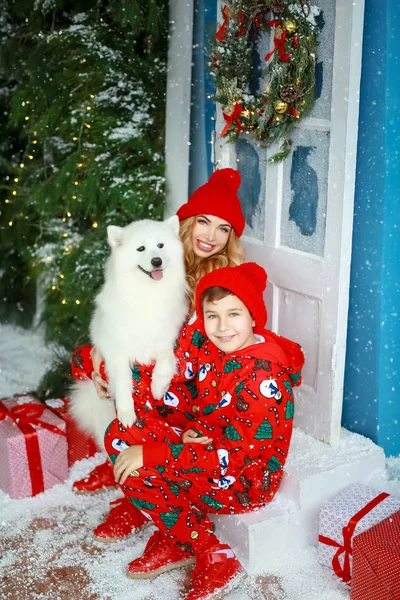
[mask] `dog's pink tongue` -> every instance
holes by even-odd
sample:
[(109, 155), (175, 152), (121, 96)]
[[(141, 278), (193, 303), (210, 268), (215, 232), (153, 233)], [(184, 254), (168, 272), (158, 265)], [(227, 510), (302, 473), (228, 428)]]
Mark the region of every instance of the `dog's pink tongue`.
[(163, 276), (163, 271), (161, 270), (155, 270), (151, 272), (151, 278), (155, 280), (161, 280)]

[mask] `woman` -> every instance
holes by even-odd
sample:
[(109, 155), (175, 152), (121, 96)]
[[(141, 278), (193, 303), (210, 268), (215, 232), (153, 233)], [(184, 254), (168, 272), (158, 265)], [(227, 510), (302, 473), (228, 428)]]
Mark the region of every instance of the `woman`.
[[(216, 269), (229, 266), (237, 266), (245, 261), (245, 252), (240, 240), (245, 225), (245, 221), (237, 193), (240, 185), (240, 172), (232, 169), (222, 169), (214, 172), (206, 183), (195, 191), (190, 197), (187, 203), (181, 206), (177, 212), (180, 222), (180, 234), (184, 250), (184, 256), (191, 309), (188, 314), (193, 316), (195, 304), (195, 292), (197, 284), (202, 276)], [(130, 534), (133, 529), (139, 527), (143, 524), (140, 514), (134, 512), (128, 500), (121, 500), (110, 512), (105, 521), (94, 530), (95, 537), (104, 541), (112, 541)], [(73, 488), (80, 493), (97, 491), (105, 487), (112, 487), (116, 485), (111, 464), (108, 460), (92, 471), (87, 478), (74, 483)], [(100, 397), (109, 397), (107, 384), (100, 374), (101, 355), (93, 348), (91, 354), (93, 363), (88, 360), (84, 368), (86, 375), (91, 376)], [(75, 369), (74, 376), (78, 375)]]

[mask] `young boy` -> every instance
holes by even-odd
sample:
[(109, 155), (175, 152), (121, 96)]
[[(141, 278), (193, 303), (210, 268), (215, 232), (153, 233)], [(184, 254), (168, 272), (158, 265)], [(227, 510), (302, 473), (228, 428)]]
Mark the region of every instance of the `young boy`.
[(267, 278), (264, 270), (253, 262), (236, 267), (222, 268), (204, 276), (199, 283), (196, 295), (198, 320), (191, 326), (184, 327), (180, 336), (178, 351), (180, 375), (176, 378), (169, 404), (186, 417), (184, 432), (155, 416), (155, 410), (144, 411), (134, 426), (127, 431), (117, 419), (110, 424), (105, 436), (105, 447), (114, 465), (115, 477), (124, 493), (138, 510), (142, 520), (151, 519), (158, 529), (149, 540), (143, 555), (128, 565), (128, 575), (134, 578), (149, 578), (171, 569), (195, 562), (192, 578), (192, 588), (185, 600), (204, 600), (233, 586), (241, 572), (240, 564), (230, 547), (219, 542), (207, 513), (239, 513), (256, 510), (272, 500), (280, 484), (290, 441), (294, 411), (292, 386), (301, 383), (300, 373), (304, 360), (301, 348), (293, 342), (264, 330), (267, 317), (263, 296)]

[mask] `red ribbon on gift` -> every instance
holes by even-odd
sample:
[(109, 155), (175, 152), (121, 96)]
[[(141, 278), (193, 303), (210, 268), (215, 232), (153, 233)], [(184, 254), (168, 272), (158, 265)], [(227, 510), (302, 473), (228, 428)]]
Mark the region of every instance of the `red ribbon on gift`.
[(228, 115), (223, 108), (223, 116), (226, 122), (225, 126), (220, 135), (223, 137), (228, 133), (229, 129), (233, 122), (236, 122), (236, 131), (243, 131), (243, 127), (239, 120), (239, 116), (243, 110), (242, 106), (238, 103), (235, 103), (233, 111)]
[[(266, 55), (265, 59), (266, 63), (279, 48), (279, 60), (282, 62), (288, 62), (291, 58), (290, 54), (286, 53), (285, 50), (286, 31), (282, 29), (281, 33), (280, 38), (277, 37), (275, 31), (274, 42), (274, 48)], [(266, 21), (268, 25), (276, 28), (281, 26), (281, 22), (275, 19), (274, 20)]]
[(0, 421), (7, 417), (11, 418), (18, 427), (24, 436), (32, 490), (32, 497), (44, 491), (44, 482), (38, 436), (37, 432), (33, 425), (45, 429), (49, 430), (58, 435), (66, 436), (66, 434), (56, 426), (48, 423), (40, 419), (45, 409), (41, 404), (29, 403), (14, 406), (9, 410), (4, 403), (0, 401)]
[(222, 10), (222, 14), (224, 18), (224, 20), (221, 26), (216, 34), (216, 38), (219, 42), (223, 42), (225, 40), (226, 36), (226, 32), (229, 21), (229, 13), (227, 5), (225, 5)]
[[(319, 541), (324, 544), (338, 548), (332, 560), (332, 566), (335, 573), (341, 579), (348, 585), (351, 579), (350, 566), (350, 556), (352, 553), (352, 547), (351, 542), (357, 523), (381, 502), (389, 496), (389, 494), (383, 492), (368, 503), (350, 519), (347, 525), (343, 527), (342, 531), (343, 539), (343, 544), (322, 535), (319, 535)], [(343, 569), (340, 564), (340, 557), (344, 553)]]

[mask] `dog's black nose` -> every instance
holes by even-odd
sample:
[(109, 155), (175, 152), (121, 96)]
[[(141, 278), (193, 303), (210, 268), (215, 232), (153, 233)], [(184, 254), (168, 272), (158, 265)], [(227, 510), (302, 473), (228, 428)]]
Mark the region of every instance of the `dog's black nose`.
[(153, 266), (157, 268), (161, 267), (162, 263), (162, 259), (160, 257), (156, 257), (151, 260), (152, 267)]

